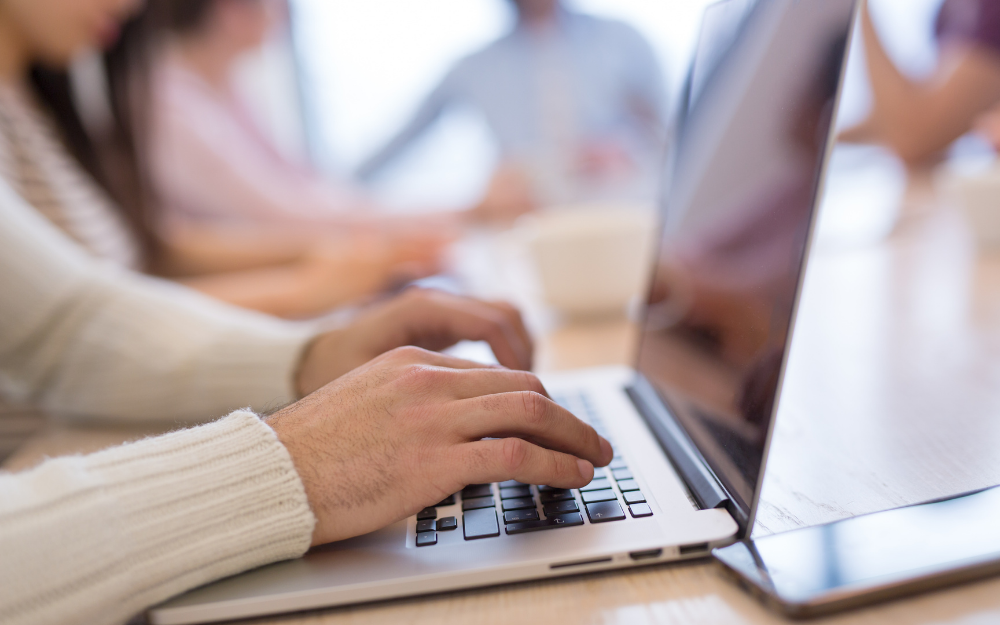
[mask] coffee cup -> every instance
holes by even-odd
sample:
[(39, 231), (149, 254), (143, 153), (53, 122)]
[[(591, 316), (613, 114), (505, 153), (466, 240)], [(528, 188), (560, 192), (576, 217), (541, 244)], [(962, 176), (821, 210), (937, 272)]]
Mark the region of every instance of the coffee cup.
[(600, 205), (596, 206), (566, 206), (528, 217), (521, 224), (529, 255), (535, 268), (543, 299), (548, 306), (566, 315), (578, 317), (608, 316), (622, 314), (643, 295), (647, 288), (657, 234), (657, 221), (654, 211), (643, 207)]

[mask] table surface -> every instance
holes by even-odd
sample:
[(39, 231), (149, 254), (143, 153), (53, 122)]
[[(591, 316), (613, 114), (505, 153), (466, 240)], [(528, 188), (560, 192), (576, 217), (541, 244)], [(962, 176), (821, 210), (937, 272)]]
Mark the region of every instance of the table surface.
[[(964, 215), (932, 188), (930, 176), (915, 176), (902, 202), (897, 223), (889, 236), (856, 243), (823, 243), (822, 232), (808, 271), (755, 532), (758, 536), (927, 500), (1000, 483), (1000, 341), (1000, 256), (977, 252)], [(711, 561), (703, 561), (560, 579), (262, 619), (252, 622), (297, 625), (387, 623), (409, 624), (563, 622), (614, 624), (724, 623), (729, 624), (783, 622), (733, 585)], [(1000, 622), (1000, 577), (823, 619), (822, 623), (950, 623), (967, 625)], [(636, 332), (626, 320), (606, 320), (569, 323), (549, 322), (539, 343), (540, 370), (557, 370), (607, 364), (630, 364)], [(92, 450), (151, 432), (82, 426), (52, 425), (9, 458), (4, 468), (15, 469), (32, 465), (42, 457)]]

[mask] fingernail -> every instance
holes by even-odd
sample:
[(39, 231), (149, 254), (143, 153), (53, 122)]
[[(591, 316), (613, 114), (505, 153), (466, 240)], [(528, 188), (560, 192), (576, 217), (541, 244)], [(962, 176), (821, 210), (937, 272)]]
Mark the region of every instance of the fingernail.
[(578, 469), (582, 478), (586, 480), (588, 483), (592, 480), (594, 473), (594, 469), (593, 465), (589, 462), (582, 459), (578, 459)]
[(600, 437), (600, 445), (602, 453), (602, 457), (610, 459), (613, 458), (613, 454), (614, 454), (612, 446), (604, 437)]

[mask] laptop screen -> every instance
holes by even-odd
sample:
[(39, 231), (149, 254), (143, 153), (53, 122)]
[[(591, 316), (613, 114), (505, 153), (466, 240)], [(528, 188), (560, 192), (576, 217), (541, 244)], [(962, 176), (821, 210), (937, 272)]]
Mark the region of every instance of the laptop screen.
[(754, 8), (735, 42), (708, 78), (681, 136), (664, 208), (664, 228), (639, 350), (639, 371), (655, 389), (738, 505), (748, 511), (759, 487), (817, 198), (829, 142), (855, 0), (761, 0)]
[(705, 8), (702, 18), (699, 37), (691, 70), (691, 81), (687, 106), (691, 107), (700, 95), (708, 78), (735, 39), (743, 22), (753, 6), (754, 0), (721, 0)]

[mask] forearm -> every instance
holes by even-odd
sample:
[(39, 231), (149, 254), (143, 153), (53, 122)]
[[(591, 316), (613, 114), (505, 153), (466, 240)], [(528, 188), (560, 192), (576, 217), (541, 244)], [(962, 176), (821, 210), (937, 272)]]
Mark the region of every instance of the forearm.
[[(309, 269), (299, 262), (291, 265), (209, 275), (182, 279), (181, 283), (202, 293), (230, 304), (284, 318), (299, 319), (316, 316), (351, 301), (351, 295), (359, 295), (340, 288), (336, 280), (314, 280)], [(345, 274), (342, 278), (343, 283), (350, 283), (351, 276)]]
[(0, 622), (15, 625), (50, 623), (121, 623), (142, 609), (198, 585), (271, 562), (300, 556), (309, 546), (315, 522), (301, 482), (288, 454), (273, 432), (252, 413), (240, 412), (211, 424), (85, 456), (51, 460), (26, 473), (0, 476)]
[(112, 269), (93, 260), (0, 183), (0, 289), (5, 295), (0, 300), (0, 375), (11, 398), (61, 414), (98, 416), (106, 418), (199, 421), (248, 405), (263, 411), (295, 400), (294, 378), (304, 348), (314, 333), (289, 324), (223, 305), (175, 285)]
[(924, 160), (944, 150), (954, 141), (971, 130), (976, 119), (1000, 97), (1000, 57), (971, 43), (945, 42), (935, 73), (923, 80), (913, 80), (904, 75), (895, 65), (883, 47), (870, 17), (866, 14), (862, 24), (873, 99), (872, 112), (866, 122), (845, 132), (842, 138), (849, 141), (874, 141), (890, 147), (905, 160), (912, 162)]
[(305, 251), (318, 239), (314, 230), (311, 234), (299, 233), (265, 232), (258, 228), (238, 230), (229, 227), (223, 233), (218, 228), (190, 226), (174, 226), (164, 231), (164, 239), (162, 253), (156, 264), (157, 273), (171, 277), (195, 276), (210, 273), (245, 270), (291, 263), (301, 259)]

